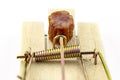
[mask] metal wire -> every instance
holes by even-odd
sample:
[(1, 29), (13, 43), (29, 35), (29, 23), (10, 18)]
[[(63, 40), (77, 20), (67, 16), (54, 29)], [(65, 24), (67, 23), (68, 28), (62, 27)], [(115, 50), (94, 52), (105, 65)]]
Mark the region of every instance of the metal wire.
[(112, 78), (109, 71), (106, 63), (102, 54), (103, 53), (98, 52), (98, 54), (100, 58), (103, 65), (105, 71), (108, 78), (108, 80), (112, 80)]

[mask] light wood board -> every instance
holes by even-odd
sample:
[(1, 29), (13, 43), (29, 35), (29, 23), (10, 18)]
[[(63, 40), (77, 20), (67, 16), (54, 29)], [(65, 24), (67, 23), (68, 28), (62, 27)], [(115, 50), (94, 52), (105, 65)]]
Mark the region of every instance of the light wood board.
[[(102, 43), (101, 42), (99, 33), (98, 29), (97, 24), (93, 23), (82, 23), (78, 22), (78, 35), (80, 48), (81, 52), (95, 51), (94, 50), (95, 48), (97, 52), (98, 51), (102, 53), (103, 53)], [(98, 59), (97, 63), (99, 64), (95, 65), (94, 66), (93, 62), (94, 64), (93, 55), (86, 55), (88, 56), (84, 56), (84, 64), (85, 64), (89, 79), (90, 80), (108, 80), (102, 64), (98, 56), (97, 60)]]
[(24, 21), (23, 25), (22, 29), (23, 27), (22, 32), (23, 30), (22, 35), (22, 44), (21, 53), (24, 54), (24, 52), (28, 50), (30, 47), (33, 52), (35, 51), (42, 50), (45, 48), (44, 43), (45, 43), (44, 38), (44, 26), (43, 22), (25, 22)]
[[(45, 46), (44, 45), (44, 28), (42, 23), (38, 23), (28, 22), (23, 24), (23, 36), (22, 47), (23, 51), (27, 50), (28, 47), (31, 47), (32, 51), (34, 51), (43, 50)], [(61, 80), (61, 64), (59, 60), (55, 61), (51, 61), (38, 63), (33, 62), (30, 68), (29, 75), (29, 79), (27, 80)], [(83, 51), (93, 51), (94, 47), (95, 48), (99, 51), (102, 51), (102, 48), (98, 32), (97, 25), (92, 23), (78, 23), (78, 37), (80, 42), (79, 43), (82, 52)], [(96, 65), (94, 65), (94, 62), (93, 55), (89, 55), (85, 56), (84, 54), (83, 60), (84, 64), (85, 64), (89, 79), (90, 80), (108, 80), (107, 78), (101, 62), (99, 58), (98, 59), (98, 64)], [(83, 72), (80, 61), (76, 58), (72, 59), (70, 59), (66, 61), (65, 62), (65, 80), (85, 80), (83, 73)], [(24, 61), (21, 61), (21, 69), (20, 67), (21, 76), (23, 76), (23, 73)], [(50, 42), (46, 43), (49, 44), (49, 43)], [(49, 45), (48, 48), (50, 48)], [(35, 25), (38, 24), (40, 25)], [(93, 44), (96, 43), (98, 44)], [(91, 33), (92, 32), (94, 33)]]

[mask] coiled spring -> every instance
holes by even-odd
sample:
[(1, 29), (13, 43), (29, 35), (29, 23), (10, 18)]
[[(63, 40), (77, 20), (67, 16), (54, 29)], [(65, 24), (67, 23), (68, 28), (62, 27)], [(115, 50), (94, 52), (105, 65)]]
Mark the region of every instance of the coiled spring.
[[(55, 48), (51, 49), (40, 51), (33, 52), (33, 58), (34, 58), (36, 62), (45, 61), (55, 59), (60, 59), (61, 58), (60, 49), (61, 48), (56, 48), (54, 49)], [(73, 46), (68, 46), (64, 47), (64, 57), (67, 58), (79, 57), (83, 54), (93, 54), (93, 56), (95, 59), (94, 63), (96, 66), (97, 62), (97, 54), (95, 50), (90, 52), (80, 52), (80, 49), (78, 45), (71, 45)], [(25, 61), (29, 62), (29, 61), (31, 57), (31, 53), (27, 51), (26, 52), (24, 55), (25, 56), (17, 56), (17, 58), (25, 58)]]
[[(60, 48), (55, 48), (57, 49), (52, 49), (40, 51), (34, 52), (34, 57), (36, 62), (47, 60), (58, 59), (60, 59), (61, 58), (60, 53)], [(64, 56), (65, 58), (78, 57), (80, 56), (80, 50), (77, 45), (72, 45), (74, 46), (65, 47), (64, 50)]]

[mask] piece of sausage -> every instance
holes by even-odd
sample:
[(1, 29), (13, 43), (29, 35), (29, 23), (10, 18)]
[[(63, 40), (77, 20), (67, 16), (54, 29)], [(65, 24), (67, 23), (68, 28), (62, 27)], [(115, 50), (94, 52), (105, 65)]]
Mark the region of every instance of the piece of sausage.
[[(49, 14), (48, 20), (49, 18), (49, 28), (48, 32), (49, 38), (53, 43), (53, 38), (57, 35), (63, 35), (67, 37), (67, 43), (70, 39), (71, 41), (71, 39), (73, 35), (74, 23), (73, 16), (68, 13), (70, 12), (64, 11), (55, 11), (57, 12), (53, 12), (50, 16)], [(59, 44), (59, 42), (57, 39), (56, 43)]]

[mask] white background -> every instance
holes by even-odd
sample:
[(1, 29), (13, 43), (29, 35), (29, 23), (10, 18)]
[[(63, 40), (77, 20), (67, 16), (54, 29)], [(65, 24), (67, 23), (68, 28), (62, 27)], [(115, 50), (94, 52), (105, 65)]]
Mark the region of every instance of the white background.
[(77, 21), (84, 22), (94, 22), (98, 24), (105, 53), (105, 58), (112, 76), (113, 80), (119, 80), (120, 68), (120, 34), (119, 26), (120, 28), (120, 4), (119, 0), (42, 0), (0, 0), (0, 80), (17, 80), (16, 75), (19, 74), (19, 62), (16, 58), (16, 57), (20, 52), (21, 48), (22, 28), (22, 23), (25, 21), (43, 21), (45, 24), (46, 30), (45, 28), (45, 33), (47, 33), (47, 27), (48, 29), (47, 22), (48, 12), (48, 8), (71, 8), (75, 9), (75, 22), (79, 22)]

